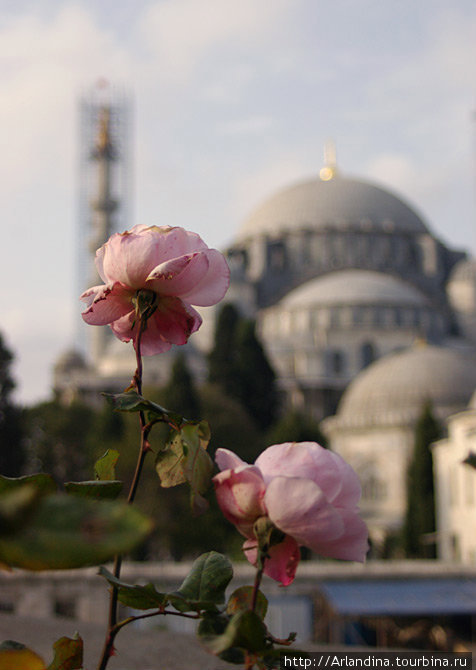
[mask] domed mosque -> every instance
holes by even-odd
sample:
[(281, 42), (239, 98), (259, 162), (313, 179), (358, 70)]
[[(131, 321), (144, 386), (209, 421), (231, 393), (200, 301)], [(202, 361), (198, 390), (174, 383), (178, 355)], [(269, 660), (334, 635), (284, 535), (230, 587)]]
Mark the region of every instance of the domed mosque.
[(319, 176), (282, 189), (263, 203), (244, 222), (227, 254), (233, 275), (229, 298), (256, 317), (263, 342), (277, 374), (284, 403), (321, 421), (333, 449), (342, 454), (360, 476), (363, 487), (362, 510), (376, 547), (402, 524), (406, 502), (406, 470), (413, 447), (415, 424), (427, 402), (442, 421), (465, 408), (476, 386), (476, 266), (463, 252), (450, 249), (434, 236), (421, 215), (401, 198), (379, 185), (341, 175), (331, 151)]
[(243, 224), (227, 253), (232, 272), (232, 283), (229, 295), (245, 312), (256, 316), (261, 336), (276, 371), (285, 402), (319, 419), (334, 413), (344, 390), (357, 374), (374, 360), (411, 345), (418, 338), (439, 345), (458, 334), (458, 320), (445, 288), (454, 268), (465, 259), (465, 254), (450, 249), (433, 235), (420, 215), (399, 197), (381, 187), (362, 180), (344, 177), (336, 167), (334, 156), (328, 152), (326, 164), (317, 177), (283, 189), (260, 205)]

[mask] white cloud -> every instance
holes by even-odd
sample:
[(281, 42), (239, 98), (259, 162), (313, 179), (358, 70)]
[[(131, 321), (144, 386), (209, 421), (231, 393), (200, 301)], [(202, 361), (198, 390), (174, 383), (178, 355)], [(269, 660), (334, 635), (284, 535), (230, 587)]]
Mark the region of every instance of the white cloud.
[(234, 185), (233, 203), (231, 208), (241, 220), (250, 213), (252, 209), (281, 188), (309, 175), (309, 166), (297, 152), (289, 152), (276, 155), (265, 164), (256, 169), (250, 170), (245, 174), (237, 178)]
[(270, 116), (257, 115), (255, 116), (249, 116), (223, 122), (218, 125), (217, 130), (217, 135), (232, 136), (242, 136), (255, 135), (269, 132), (276, 124), (276, 119)]
[(224, 46), (228, 48), (239, 45), (244, 50), (257, 46), (262, 47), (267, 38), (281, 22), (293, 5), (292, 0), (275, 0), (271, 3), (257, 2), (253, 0), (200, 0), (162, 0), (149, 7), (141, 21), (142, 30), (150, 50), (156, 54), (163, 76), (168, 75), (172, 78), (188, 78), (200, 61), (215, 47)]

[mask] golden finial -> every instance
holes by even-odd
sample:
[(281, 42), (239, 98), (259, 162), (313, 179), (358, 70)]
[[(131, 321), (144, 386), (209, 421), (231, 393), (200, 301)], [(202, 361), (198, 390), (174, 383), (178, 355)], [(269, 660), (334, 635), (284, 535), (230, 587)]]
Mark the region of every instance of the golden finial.
[(331, 140), (327, 140), (324, 147), (324, 167), (319, 171), (320, 179), (324, 181), (328, 181), (332, 179), (337, 175), (336, 154), (336, 150), (335, 143)]
[(110, 135), (109, 131), (110, 117), (110, 110), (106, 107), (102, 107), (100, 111), (99, 121), (99, 125), (97, 141), (97, 147), (99, 151), (105, 151), (108, 147), (110, 143)]

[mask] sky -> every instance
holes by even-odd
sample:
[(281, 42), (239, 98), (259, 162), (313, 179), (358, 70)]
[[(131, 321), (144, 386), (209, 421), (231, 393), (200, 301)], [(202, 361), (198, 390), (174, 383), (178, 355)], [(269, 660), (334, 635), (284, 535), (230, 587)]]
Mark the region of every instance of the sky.
[(53, 361), (73, 343), (80, 309), (75, 273), (78, 216), (79, 98), (102, 77), (126, 91), (132, 100), (133, 192), (130, 224), (179, 225), (199, 233), (210, 247), (225, 248), (251, 209), (283, 186), (317, 175), (323, 161), (323, 146), (329, 138), (335, 142), (341, 174), (370, 180), (400, 195), (419, 212), (435, 234), (450, 246), (476, 253), (476, 149), (474, 115), (476, 107), (476, 5), (473, 0), (398, 0), (239, 0), (0, 0), (0, 198), (1, 202), (0, 289), (0, 332), (15, 358), (16, 399), (27, 405), (50, 397)]

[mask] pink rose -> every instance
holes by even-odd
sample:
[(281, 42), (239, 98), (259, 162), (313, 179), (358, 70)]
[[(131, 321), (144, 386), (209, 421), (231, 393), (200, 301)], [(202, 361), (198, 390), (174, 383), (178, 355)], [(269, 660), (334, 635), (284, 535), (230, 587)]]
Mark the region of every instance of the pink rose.
[(242, 546), (250, 563), (256, 564), (258, 553), (253, 526), (258, 517), (267, 517), (285, 536), (281, 543), (271, 547), (263, 572), (286, 586), (293, 581), (300, 558), (299, 546), (305, 546), (322, 556), (363, 562), (368, 549), (368, 534), (366, 525), (359, 516), (358, 504), (361, 494), (360, 482), (353, 469), (338, 455), (313, 442), (286, 443), (269, 447), (259, 456), (254, 465), (248, 465), (232, 452), (225, 449), (217, 449), (216, 461), (221, 471), (214, 479), (217, 499), (224, 516), (248, 539)]
[(201, 325), (201, 317), (192, 306), (211, 306), (223, 298), (229, 286), (229, 269), (223, 255), (215, 249), (209, 249), (198, 235), (178, 227), (138, 225), (123, 234), (115, 234), (96, 252), (96, 264), (100, 277), (106, 283), (91, 288), (83, 293), (80, 298), (87, 306), (82, 315), (85, 322), (92, 325), (109, 325), (119, 339), (126, 342), (133, 340), (135, 347), (139, 329), (135, 301), (138, 291), (143, 290), (151, 302), (153, 310), (141, 338), (141, 352), (147, 356), (168, 351), (172, 344), (183, 345)]

